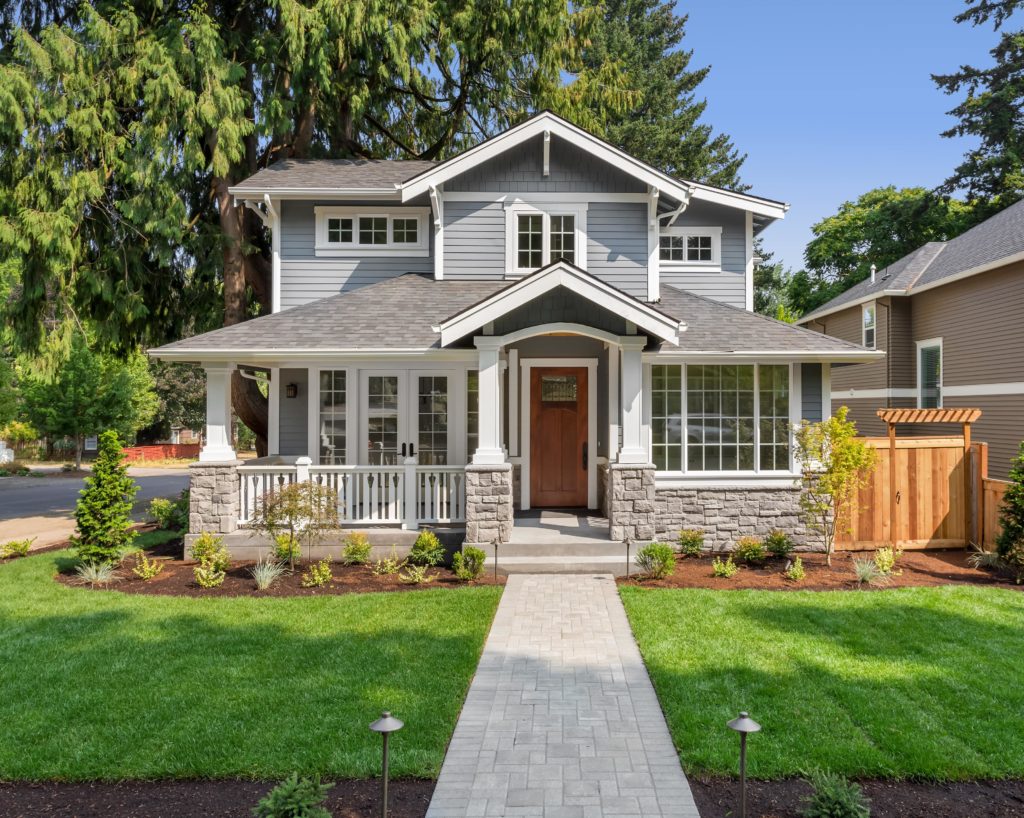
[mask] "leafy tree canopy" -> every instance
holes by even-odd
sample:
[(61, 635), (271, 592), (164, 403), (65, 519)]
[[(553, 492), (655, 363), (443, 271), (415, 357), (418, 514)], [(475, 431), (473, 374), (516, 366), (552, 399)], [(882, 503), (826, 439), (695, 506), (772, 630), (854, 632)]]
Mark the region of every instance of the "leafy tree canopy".
[(199, 431), (204, 428), (205, 421), (206, 384), (204, 372), (198, 367), (187, 364), (150, 361), (149, 366), (158, 403), (155, 411), (153, 423), (139, 433), (140, 439), (154, 441), (168, 438), (173, 427)]

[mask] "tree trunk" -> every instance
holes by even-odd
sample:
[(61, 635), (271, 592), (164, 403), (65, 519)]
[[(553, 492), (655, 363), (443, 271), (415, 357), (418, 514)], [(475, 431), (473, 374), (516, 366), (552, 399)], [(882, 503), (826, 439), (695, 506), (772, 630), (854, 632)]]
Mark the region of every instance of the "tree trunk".
[(77, 471), (81, 471), (84, 446), (84, 436), (78, 435), (76, 438), (75, 466)]

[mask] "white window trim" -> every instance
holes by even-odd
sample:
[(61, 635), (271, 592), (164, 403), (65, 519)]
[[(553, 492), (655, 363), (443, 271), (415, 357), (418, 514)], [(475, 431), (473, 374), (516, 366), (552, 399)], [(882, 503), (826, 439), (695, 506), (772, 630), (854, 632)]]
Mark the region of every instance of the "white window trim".
[[(376, 256), (403, 257), (425, 257), (429, 255), (428, 217), (431, 211), (429, 207), (367, 207), (315, 206), (315, 254), (319, 257), (353, 257)], [(359, 218), (387, 218), (387, 244), (360, 244), (358, 239), (359, 233)], [(353, 218), (353, 242), (328, 242), (327, 223), (330, 218)], [(396, 218), (417, 219), (417, 243), (396, 243), (393, 238), (393, 223)]]
[(358, 451), (357, 442), (359, 437), (353, 424), (357, 418), (355, 402), (359, 397), (359, 389), (354, 380), (358, 373), (354, 368), (346, 366), (309, 366), (307, 377), (307, 433), (308, 449), (307, 456), (311, 458), (314, 465), (321, 465), (319, 424), (320, 418), (320, 371), (345, 371), (345, 398), (346, 402), (345, 423), (346, 448), (345, 457), (345, 465), (353, 465)]
[(943, 381), (944, 377), (944, 362), (943, 337), (916, 341), (915, 344), (916, 395), (916, 408), (922, 408), (922, 393), (921, 352), (923, 348), (938, 347), (939, 353), (938, 404), (937, 408), (942, 408), (944, 401)]
[(550, 216), (565, 215), (574, 216), (575, 234), (575, 256), (573, 264), (583, 270), (587, 270), (587, 238), (586, 223), (588, 206), (586, 202), (533, 202), (517, 200), (504, 204), (506, 224), (506, 248), (505, 275), (509, 278), (519, 278), (530, 274), (540, 268), (521, 268), (517, 266), (518, 258), (518, 215), (537, 214), (542, 215), (542, 268), (550, 263)]
[[(676, 224), (670, 227), (662, 227), (658, 235), (658, 251), (659, 265), (662, 270), (679, 272), (696, 271), (721, 270), (721, 248), (722, 226), (702, 226), (680, 225)], [(681, 236), (684, 240), (684, 255), (686, 241), (689, 237), (708, 236), (711, 238), (712, 261), (674, 261), (661, 258), (660, 253), (660, 239), (664, 236)]]
[[(872, 301), (862, 305), (862, 314), (861, 318), (862, 332), (862, 346), (871, 349), (877, 349), (877, 335), (878, 331), (877, 322), (877, 302)], [(872, 341), (870, 347), (867, 343), (867, 331), (869, 328), (864, 319), (869, 312), (872, 318), (870, 328), (873, 332)]]

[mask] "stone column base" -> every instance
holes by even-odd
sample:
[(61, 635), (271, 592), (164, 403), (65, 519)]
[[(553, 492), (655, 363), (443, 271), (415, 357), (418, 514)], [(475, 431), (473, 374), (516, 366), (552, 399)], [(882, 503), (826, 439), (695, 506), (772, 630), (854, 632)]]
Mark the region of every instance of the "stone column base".
[(189, 533), (194, 534), (209, 532), (219, 535), (232, 533), (237, 530), (240, 513), (238, 470), (241, 460), (220, 462), (198, 462), (190, 465)]
[(471, 464), (466, 466), (466, 545), (490, 545), (496, 539), (503, 544), (510, 539), (513, 521), (512, 463), (479, 465)]
[(655, 464), (623, 464), (613, 463), (608, 466), (607, 477), (606, 500), (608, 508), (610, 540), (621, 541), (627, 538), (633, 541), (652, 541), (656, 535), (655, 510)]

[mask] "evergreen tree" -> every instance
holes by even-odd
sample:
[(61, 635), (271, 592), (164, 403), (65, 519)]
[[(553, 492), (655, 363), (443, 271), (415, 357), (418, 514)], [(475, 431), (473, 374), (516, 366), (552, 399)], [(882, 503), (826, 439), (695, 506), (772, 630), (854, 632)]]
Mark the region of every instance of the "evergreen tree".
[(690, 68), (693, 51), (680, 48), (688, 16), (676, 14), (672, 3), (661, 0), (585, 0), (584, 6), (602, 12), (590, 33), (590, 44), (584, 49), (583, 63), (595, 71), (616, 63), (625, 74), (635, 98), (622, 114), (609, 113), (605, 128), (606, 139), (629, 153), (671, 175), (731, 188), (739, 188), (739, 170), (745, 157), (737, 152), (728, 136), (714, 133), (710, 125), (700, 122), (708, 103), (696, 97), (697, 88), (708, 75), (709, 67)]
[(1024, 442), (1022, 442), (1017, 456), (1013, 461), (1009, 475), (1010, 485), (1006, 488), (1000, 508), (1000, 519), (1001, 531), (996, 540), (997, 552), (1017, 572), (1018, 576), (1024, 575)]
[(136, 536), (130, 516), (138, 486), (128, 474), (122, 448), (115, 432), (108, 430), (100, 435), (98, 456), (93, 466), (92, 475), (86, 479), (75, 510), (76, 535), (71, 539), (79, 558), (86, 563), (114, 562)]
[[(977, 142), (941, 188), (946, 193), (964, 189), (971, 200), (979, 199), (986, 217), (1024, 197), (1024, 28), (1012, 31), (1002, 30), (998, 44), (990, 52), (993, 64), (981, 68), (963, 64), (958, 72), (946, 75), (933, 75), (933, 81), (948, 94), (964, 94), (963, 101), (949, 112), (959, 122), (941, 135), (948, 138), (967, 136), (976, 138)], [(970, 23), (975, 26), (991, 23), (996, 31), (1000, 31), (1009, 19), (1020, 20), (1013, 14), (1024, 9), (1024, 0), (967, 0), (969, 7), (954, 19), (959, 23)]]

